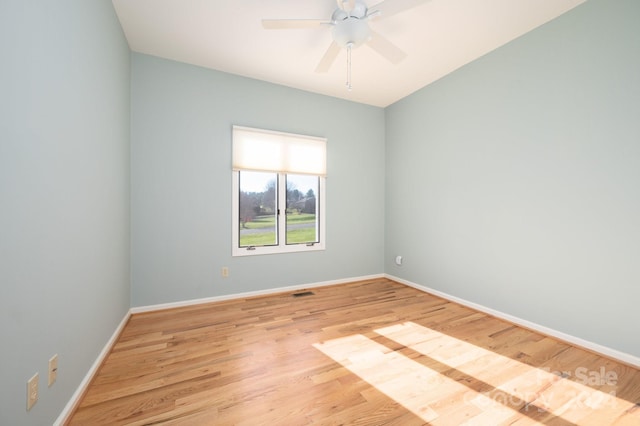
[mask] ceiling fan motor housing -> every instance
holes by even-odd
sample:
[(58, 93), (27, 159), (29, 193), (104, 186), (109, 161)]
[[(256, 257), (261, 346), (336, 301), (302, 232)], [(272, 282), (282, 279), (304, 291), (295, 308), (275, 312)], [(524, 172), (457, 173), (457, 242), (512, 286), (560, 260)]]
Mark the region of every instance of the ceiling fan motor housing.
[(369, 41), (371, 37), (371, 32), (368, 24), (367, 7), (363, 2), (356, 0), (350, 10), (346, 10), (339, 7), (333, 12), (332, 21), (334, 24), (332, 31), (334, 40), (342, 47), (357, 47)]

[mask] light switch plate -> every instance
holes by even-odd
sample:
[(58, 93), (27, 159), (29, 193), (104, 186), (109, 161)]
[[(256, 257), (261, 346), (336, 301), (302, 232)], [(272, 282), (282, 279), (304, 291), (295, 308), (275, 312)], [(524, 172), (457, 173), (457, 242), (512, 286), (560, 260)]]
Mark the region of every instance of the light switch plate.
[(49, 360), (48, 369), (48, 385), (49, 387), (55, 382), (57, 378), (58, 362), (58, 355), (56, 354)]
[(30, 410), (37, 401), (38, 399), (38, 387), (39, 375), (37, 372), (27, 383), (27, 410)]

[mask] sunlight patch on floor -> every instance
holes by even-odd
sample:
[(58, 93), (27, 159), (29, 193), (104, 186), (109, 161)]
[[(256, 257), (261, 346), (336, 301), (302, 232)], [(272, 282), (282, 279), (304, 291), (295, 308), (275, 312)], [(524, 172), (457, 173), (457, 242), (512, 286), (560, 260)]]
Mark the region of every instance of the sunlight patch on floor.
[[(479, 393), (475, 396), (481, 404), (464, 404), (464, 410), (460, 411), (460, 404), (468, 391), (467, 387), (431, 369), (361, 335), (353, 335), (348, 337), (335, 339), (327, 342), (314, 344), (315, 347), (372, 385), (381, 392), (399, 403), (426, 422), (433, 422), (445, 414), (450, 423), (454, 414), (460, 418), (459, 424), (464, 424), (464, 418), (472, 419), (486, 411), (485, 416), (490, 416), (492, 421), (499, 422), (513, 416), (515, 412), (507, 407), (501, 406), (492, 406), (490, 410), (482, 410), (482, 404), (488, 406), (491, 402)], [(443, 396), (447, 396), (448, 404), (442, 404)]]
[[(608, 376), (606, 371), (591, 371), (586, 368), (579, 368), (568, 373), (574, 380), (569, 380), (548, 370), (537, 368), (453, 337), (411, 322), (396, 325), (375, 330), (379, 334), (410, 348), (437, 361), (493, 386), (494, 390), (482, 394), (488, 397), (492, 404), (510, 405), (519, 410), (520, 406), (535, 407), (547, 411), (570, 422), (577, 422), (592, 416), (614, 420), (635, 404), (616, 397), (615, 388), (617, 377), (614, 373)], [(591, 382), (597, 382), (611, 390), (606, 393), (586, 385)]]
[[(407, 322), (374, 330), (379, 334), (431, 359), (433, 369), (360, 334), (314, 344), (315, 347), (427, 422), (434, 424), (496, 424), (520, 419), (524, 423), (533, 422), (527, 415), (537, 411), (550, 413), (566, 424), (609, 424), (619, 420), (640, 423), (640, 410), (630, 410), (635, 404), (615, 396), (616, 373), (601, 371), (589, 371), (585, 368), (570, 372), (573, 381), (545, 369), (540, 369), (411, 322)], [(484, 382), (483, 388), (491, 390), (479, 392), (440, 373), (454, 368), (474, 381)], [(607, 388), (607, 393), (586, 385), (595, 381)]]

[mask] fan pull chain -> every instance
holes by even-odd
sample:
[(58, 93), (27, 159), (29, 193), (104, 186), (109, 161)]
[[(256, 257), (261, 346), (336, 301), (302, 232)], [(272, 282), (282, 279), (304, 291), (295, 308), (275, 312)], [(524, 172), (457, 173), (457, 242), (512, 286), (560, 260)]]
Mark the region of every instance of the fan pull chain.
[(352, 91), (351, 76), (351, 54), (353, 43), (348, 43), (347, 46), (347, 77), (346, 86), (348, 91)]

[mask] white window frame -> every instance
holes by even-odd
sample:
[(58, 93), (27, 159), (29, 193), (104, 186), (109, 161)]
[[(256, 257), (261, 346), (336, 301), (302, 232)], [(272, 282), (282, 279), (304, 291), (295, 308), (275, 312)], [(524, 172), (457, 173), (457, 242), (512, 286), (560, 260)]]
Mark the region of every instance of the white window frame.
[[(316, 194), (316, 234), (319, 242), (311, 243), (286, 244), (286, 174), (296, 175), (301, 173), (294, 172), (288, 173), (273, 171), (278, 174), (277, 185), (277, 216), (276, 220), (278, 236), (276, 245), (264, 246), (240, 247), (240, 214), (239, 210), (240, 198), (240, 170), (233, 170), (232, 181), (232, 256), (249, 256), (273, 254), (320, 251), (326, 249), (326, 196), (325, 192), (326, 176), (313, 174), (310, 176), (318, 176), (319, 180), (318, 194)], [(268, 133), (278, 133), (280, 132), (264, 131)]]

